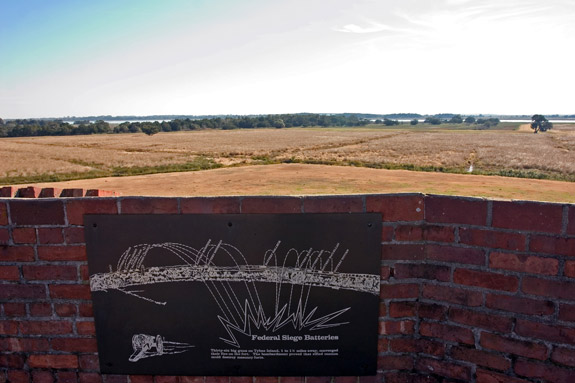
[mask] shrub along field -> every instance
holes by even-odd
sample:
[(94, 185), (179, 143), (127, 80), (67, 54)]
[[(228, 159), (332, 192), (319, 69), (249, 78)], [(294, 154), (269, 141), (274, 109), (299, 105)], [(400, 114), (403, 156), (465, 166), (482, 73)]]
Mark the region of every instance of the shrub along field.
[(458, 125), (449, 124), (432, 126), (426, 124), (385, 127), (381, 125), (347, 128), (295, 128), (273, 129), (209, 130), (161, 133), (150, 136), (140, 133), (116, 135), (108, 134), (77, 136), (65, 136), (0, 138), (0, 184), (4, 185), (113, 176), (134, 175), (208, 169), (233, 166), (287, 163), (301, 163), (356, 166), (374, 168), (466, 173), (575, 181), (575, 124), (556, 124), (553, 130), (545, 133), (534, 134), (528, 129), (519, 129), (519, 124), (501, 123), (495, 129), (475, 130), (464, 124)]

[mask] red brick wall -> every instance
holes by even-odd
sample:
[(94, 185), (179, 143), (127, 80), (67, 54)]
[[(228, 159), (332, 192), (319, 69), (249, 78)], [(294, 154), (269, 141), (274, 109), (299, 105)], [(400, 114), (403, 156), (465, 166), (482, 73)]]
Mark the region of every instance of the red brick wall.
[[(468, 382), (487, 383), (510, 382), (575, 382), (575, 206), (529, 202), (505, 202), (466, 198), (405, 194), (385, 195), (310, 197), (143, 198), (61, 198), (37, 199), (3, 198), (0, 204), (0, 381), (46, 383), (125, 383), (155, 382), (208, 383), (277, 383)], [(302, 214), (314, 212), (379, 212), (382, 216), (382, 279), (379, 336), (379, 374), (375, 377), (310, 377), (306, 378), (125, 376), (99, 374), (82, 225), (85, 213), (127, 214), (202, 213), (287, 213)]]

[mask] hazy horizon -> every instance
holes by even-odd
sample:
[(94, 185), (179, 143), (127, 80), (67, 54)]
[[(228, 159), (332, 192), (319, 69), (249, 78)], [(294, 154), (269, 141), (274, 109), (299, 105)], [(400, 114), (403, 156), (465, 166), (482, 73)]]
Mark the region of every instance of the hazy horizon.
[(518, 115), (575, 113), (567, 92), (575, 88), (575, 79), (570, 68), (575, 56), (575, 8), (575, 3), (568, 0), (550, 0), (544, 3), (532, 0), (388, 0), (274, 1), (254, 0), (232, 1), (140, 0), (84, 2), (80, 0), (30, 1), (23, 2), (0, 2), (0, 117), (4, 119), (104, 115), (237, 115), (311, 112), (320, 113), (408, 113), (433, 114), (442, 113)]

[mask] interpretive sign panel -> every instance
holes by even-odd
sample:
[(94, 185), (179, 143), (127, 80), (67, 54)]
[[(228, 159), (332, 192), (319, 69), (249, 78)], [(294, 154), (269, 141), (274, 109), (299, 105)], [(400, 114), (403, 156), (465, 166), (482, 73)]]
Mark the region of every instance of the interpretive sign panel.
[(101, 372), (112, 374), (153, 374), (157, 375), (236, 376), (372, 375), (376, 373), (380, 276), (380, 252), (381, 218), (380, 214), (236, 214), (228, 215), (85, 215), (85, 232)]

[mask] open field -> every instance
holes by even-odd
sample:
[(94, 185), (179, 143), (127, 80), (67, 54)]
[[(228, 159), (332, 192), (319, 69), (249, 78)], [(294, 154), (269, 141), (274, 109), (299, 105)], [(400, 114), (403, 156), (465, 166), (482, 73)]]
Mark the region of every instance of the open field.
[[(217, 130), (165, 133), (150, 136), (135, 134), (18, 138), (0, 139), (0, 184), (32, 183), (123, 175), (132, 175), (232, 167), (226, 170), (241, 171), (237, 166), (288, 163), (343, 165), (387, 169), (423, 170), (454, 173), (467, 173), (472, 164), (474, 174), (493, 175), (509, 175), (527, 178), (542, 178), (575, 181), (575, 124), (556, 125), (551, 132), (536, 134), (517, 124), (501, 124), (497, 130), (446, 129), (445, 125), (438, 127), (417, 127), (311, 128), (233, 130), (227, 131)], [(299, 186), (291, 194), (306, 194), (306, 187)], [(516, 180), (506, 177), (505, 181), (510, 187)], [(570, 191), (575, 183), (568, 182)], [(363, 192), (352, 188), (348, 192)]]

